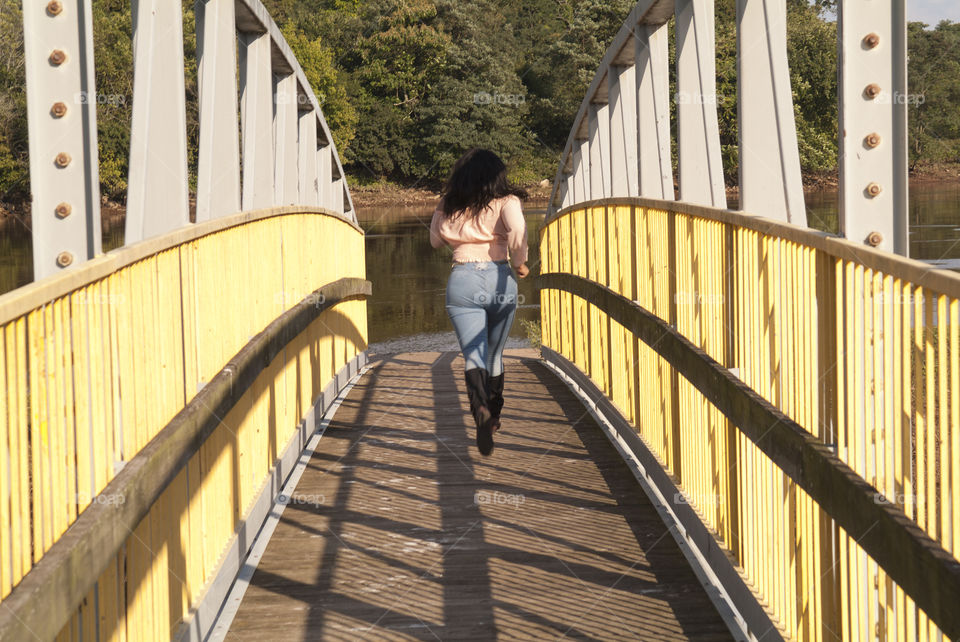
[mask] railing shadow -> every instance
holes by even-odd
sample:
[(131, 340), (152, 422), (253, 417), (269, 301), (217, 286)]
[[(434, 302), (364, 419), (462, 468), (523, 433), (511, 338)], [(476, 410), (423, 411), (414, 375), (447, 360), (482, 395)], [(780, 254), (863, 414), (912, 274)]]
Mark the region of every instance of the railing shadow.
[[(488, 639), (511, 634), (569, 636), (589, 640), (638, 635), (645, 639), (703, 630), (704, 613), (714, 610), (664, 526), (622, 461), (563, 385), (534, 360), (507, 357), (507, 373), (518, 373), (504, 416), (506, 431), (491, 459), (474, 454), (472, 420), (466, 415), (455, 353), (444, 353), (425, 363), (400, 356), (384, 358), (368, 372), (329, 426), (297, 490), (304, 500), (289, 503), (261, 564), (234, 625), (238, 636), (269, 631), (256, 614), (286, 612), (290, 635), (375, 637), (390, 633), (424, 639)], [(597, 540), (596, 520), (628, 523), (612, 541)], [(530, 404), (552, 404), (554, 395), (563, 395), (562, 410), (541, 419), (531, 415)], [(523, 508), (504, 510), (488, 502), (491, 497), (523, 497)], [(539, 448), (512, 437), (535, 423)], [(576, 473), (592, 460), (600, 470), (577, 482)], [(331, 488), (327, 501), (310, 502), (309, 495)], [(581, 518), (557, 523), (558, 511)], [(610, 610), (627, 614), (628, 623), (609, 615)], [(539, 465), (544, 472), (534, 478), (527, 475)], [(394, 383), (406, 381), (406, 392)]]
[[(702, 633), (702, 614), (716, 609), (702, 590), (699, 581), (676, 544), (667, 526), (662, 520), (632, 474), (628, 471), (622, 458), (601, 430), (583, 408), (567, 404), (561, 404), (572, 427), (602, 475), (604, 483), (622, 514), (643, 554), (642, 563), (637, 565), (652, 576), (651, 580), (654, 584), (663, 579), (686, 586), (682, 592), (664, 594), (662, 598), (680, 626), (684, 637)], [(541, 364), (535, 363), (530, 367), (544, 385), (565, 386)], [(691, 602), (691, 597), (702, 592), (702, 599)]]

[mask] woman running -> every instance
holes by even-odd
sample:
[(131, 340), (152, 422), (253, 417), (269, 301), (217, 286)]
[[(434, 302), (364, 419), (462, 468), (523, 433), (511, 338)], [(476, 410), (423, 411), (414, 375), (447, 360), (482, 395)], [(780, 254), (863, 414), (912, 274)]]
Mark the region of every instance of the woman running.
[(506, 176), (506, 166), (495, 153), (481, 149), (471, 149), (456, 162), (431, 222), (431, 244), (435, 249), (448, 244), (453, 250), (453, 265), (446, 289), (446, 308), (455, 330), (465, 363), (465, 377), (471, 412), (477, 426), (476, 441), (480, 454), (489, 455), (493, 449), (493, 432), (500, 428), (504, 383), (502, 354), (515, 316), (518, 286), (510, 264), (521, 279), (527, 276), (527, 233), (520, 200), (527, 197), (526, 191), (509, 185)]

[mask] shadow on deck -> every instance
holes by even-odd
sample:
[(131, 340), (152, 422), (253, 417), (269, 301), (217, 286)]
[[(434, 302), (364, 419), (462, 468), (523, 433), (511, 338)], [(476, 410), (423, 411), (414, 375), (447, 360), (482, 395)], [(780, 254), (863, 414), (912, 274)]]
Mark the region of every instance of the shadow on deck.
[(456, 353), (415, 353), (392, 356), (375, 363), (350, 392), (323, 436), (266, 549), (227, 635), (227, 640), (306, 639), (555, 639), (727, 639), (731, 636), (665, 526), (615, 449), (572, 393), (527, 350), (508, 353), (505, 421), (492, 457), (482, 458), (475, 449), (462, 378), (462, 361)]

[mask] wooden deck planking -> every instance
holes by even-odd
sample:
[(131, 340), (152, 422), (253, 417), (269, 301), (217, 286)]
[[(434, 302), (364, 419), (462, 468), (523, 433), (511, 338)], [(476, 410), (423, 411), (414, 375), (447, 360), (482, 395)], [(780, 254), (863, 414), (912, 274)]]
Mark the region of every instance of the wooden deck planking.
[(326, 431), (271, 539), (231, 627), (227, 640), (306, 639), (554, 639), (562, 636), (584, 639), (730, 639), (729, 633), (661, 519), (614, 448), (572, 393), (526, 350), (508, 353), (505, 422), (492, 457), (482, 458), (475, 449), (462, 378), (462, 361), (456, 353), (411, 353), (383, 359), (355, 385)]

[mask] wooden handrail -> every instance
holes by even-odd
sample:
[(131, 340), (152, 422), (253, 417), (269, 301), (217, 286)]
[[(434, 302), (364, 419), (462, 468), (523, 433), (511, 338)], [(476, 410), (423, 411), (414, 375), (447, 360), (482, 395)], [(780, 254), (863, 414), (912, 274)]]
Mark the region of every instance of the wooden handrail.
[(801, 426), (767, 401), (661, 318), (607, 287), (582, 277), (564, 273), (547, 273), (537, 277), (540, 289), (564, 291), (588, 301), (649, 346), (692, 384), (749, 439), (856, 541), (937, 625), (951, 640), (960, 638), (960, 563), (893, 504), (876, 500), (882, 495)]
[(856, 263), (867, 269), (875, 270), (954, 298), (960, 298), (960, 273), (934, 267), (927, 263), (863, 245), (826, 232), (779, 221), (752, 214), (703, 206), (685, 202), (637, 197), (619, 197), (596, 200), (575, 204), (548, 216), (540, 229), (541, 238), (547, 228), (547, 224), (573, 212), (599, 207), (632, 206), (684, 214), (759, 232), (764, 235), (797, 243), (823, 252), (835, 258)]
[(371, 282), (356, 278), (344, 278), (319, 288), (283, 314), (250, 340), (202, 390), (106, 486), (100, 496), (125, 498), (122, 502), (93, 502), (46, 553), (3, 602), (0, 612), (0, 640), (54, 639), (124, 543), (170, 483), (199, 449), (229, 411), (284, 348), (325, 311), (341, 302), (370, 296), (372, 289)]
[(331, 210), (309, 206), (283, 206), (239, 213), (184, 227), (163, 235), (118, 248), (86, 262), (77, 269), (39, 280), (23, 286), (0, 296), (0, 325), (5, 324), (43, 305), (103, 278), (141, 260), (183, 244), (209, 235), (256, 221), (295, 214), (313, 214), (335, 218), (349, 225), (362, 235), (364, 231), (348, 216)]

